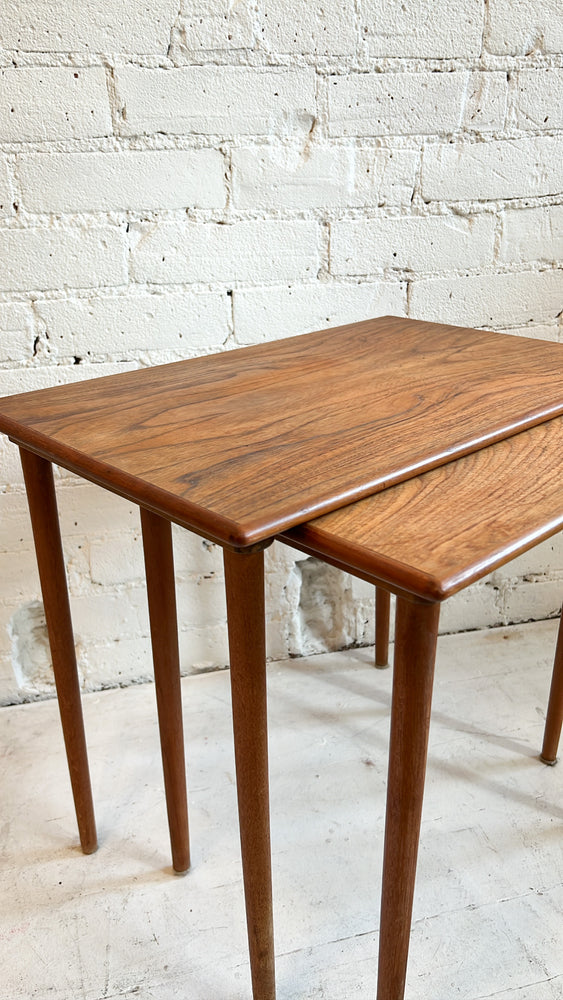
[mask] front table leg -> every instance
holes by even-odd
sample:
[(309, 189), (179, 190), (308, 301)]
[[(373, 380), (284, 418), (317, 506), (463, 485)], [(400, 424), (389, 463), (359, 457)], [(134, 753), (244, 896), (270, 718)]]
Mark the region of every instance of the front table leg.
[(166, 800), (174, 871), (180, 875), (190, 868), (188, 813), (182, 711), (182, 706), (172, 534), (170, 521), (141, 507), (141, 518), (157, 705)]
[(85, 854), (93, 853), (97, 847), (97, 838), (74, 642), (52, 467), (50, 462), (22, 448), (20, 453), (31, 519), (61, 721), (82, 849)]
[(397, 605), (390, 743), (381, 910), (377, 1000), (403, 1000), (404, 995), (424, 786), (439, 613), (439, 604), (420, 604), (397, 598)]
[(262, 551), (249, 553), (224, 550), (224, 558), (230, 657), (233, 723), (241, 847), (253, 994), (254, 1000), (275, 1000), (275, 981), (270, 836), (265, 651), (264, 563)]

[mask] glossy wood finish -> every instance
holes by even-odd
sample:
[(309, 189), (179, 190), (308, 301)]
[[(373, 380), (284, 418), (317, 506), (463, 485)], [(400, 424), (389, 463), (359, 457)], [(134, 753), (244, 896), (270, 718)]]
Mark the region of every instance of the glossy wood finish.
[(397, 604), (392, 703), (380, 928), (377, 1000), (402, 1000), (404, 995), (425, 775), (439, 612), (439, 604), (418, 604), (398, 598)]
[(559, 627), (557, 644), (547, 714), (543, 745), (541, 755), (541, 759), (548, 764), (555, 764), (557, 760), (557, 755), (563, 720), (563, 613)]
[(375, 604), (376, 608), (375, 615), (375, 663), (376, 667), (383, 668), (388, 666), (389, 642), (390, 620), (390, 593), (380, 587), (376, 587), (376, 593)]
[(189, 870), (190, 862), (187, 793), (186, 784), (182, 708), (172, 536), (170, 522), (148, 511), (141, 509), (141, 517), (156, 694), (167, 809), (174, 871), (181, 874)]
[(425, 600), (443, 600), (561, 529), (563, 525), (563, 419), (558, 418), (394, 487), (385, 492), (300, 526), (281, 536), (281, 540), (377, 582), (382, 582), (394, 592), (408, 593)]
[(224, 557), (229, 637), (233, 721), (240, 832), (253, 995), (254, 1000), (275, 1000), (275, 973), (269, 817), (269, 793), (265, 648), (264, 565), (263, 552), (239, 553), (225, 550)]
[[(439, 602), (563, 528), (563, 418), (557, 418), (508, 439), (283, 534), (281, 540), (377, 584), (383, 583), (399, 595), (397, 603), (392, 715), (383, 879), (377, 1000), (403, 1000), (404, 993), (424, 782), (438, 616)], [(563, 625), (560, 625), (542, 755), (546, 763), (555, 762), (563, 714)]]
[(82, 850), (86, 854), (92, 854), (97, 849), (97, 838), (74, 642), (73, 634), (52, 467), (47, 461), (21, 448), (21, 458), (29, 506), (59, 707), (68, 764)]
[(392, 317), (385, 317), (287, 340), (11, 397), (0, 400), (0, 428), (18, 443), (209, 538), (233, 546), (249, 546), (326, 511), (335, 509), (563, 411), (563, 345)]

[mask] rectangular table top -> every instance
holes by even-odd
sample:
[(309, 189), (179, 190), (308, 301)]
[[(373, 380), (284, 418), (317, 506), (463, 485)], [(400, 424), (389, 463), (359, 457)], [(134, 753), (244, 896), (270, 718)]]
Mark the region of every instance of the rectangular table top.
[(373, 580), (391, 584), (391, 589), (405, 591), (426, 600), (443, 600), (477, 580), (563, 528), (563, 418), (556, 418), (399, 484), (383, 492), (299, 526), (282, 535), (280, 540)]
[(222, 544), (244, 547), (262, 542), (291, 527), (563, 412), (563, 345), (393, 317), (384, 317), (271, 343), (0, 399), (0, 429), (21, 445)]

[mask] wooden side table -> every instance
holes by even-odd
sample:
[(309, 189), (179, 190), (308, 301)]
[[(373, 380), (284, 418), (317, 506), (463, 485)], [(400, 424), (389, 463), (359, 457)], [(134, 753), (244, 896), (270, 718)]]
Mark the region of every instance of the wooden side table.
[[(563, 528), (563, 419), (558, 418), (335, 512), (284, 533), (280, 540), (397, 594), (397, 610), (381, 911), (377, 1000), (402, 1000), (404, 995), (424, 783), (440, 603), (462, 589)], [(555, 764), (563, 717), (563, 624), (560, 624), (541, 760)]]
[(304, 522), (563, 413), (563, 346), (448, 326), (387, 317), (270, 344), (0, 399), (0, 429), (20, 446), (31, 515), (64, 734), (83, 850), (95, 850), (96, 836), (69, 607), (51, 466), (53, 462), (141, 506), (155, 675), (174, 866), (180, 872), (189, 865), (177, 639), (170, 522), (178, 523), (224, 546), (240, 824), (254, 995), (262, 1000), (275, 996), (269, 834), (263, 573), (263, 550), (276, 535)]

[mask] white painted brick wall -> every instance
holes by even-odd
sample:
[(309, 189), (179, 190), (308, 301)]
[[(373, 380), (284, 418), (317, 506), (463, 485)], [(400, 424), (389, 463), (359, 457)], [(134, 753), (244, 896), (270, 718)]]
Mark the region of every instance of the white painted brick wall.
[[(554, 0), (446, 0), (442, 5), (358, 0), (299, 3), (295, 0), (165, 0), (153, 5), (138, 0), (4, 1), (0, 8), (0, 393), (11, 393), (245, 345), (388, 313), (506, 331), (510, 334), (562, 340), (563, 84), (563, 7)], [(149, 639), (137, 508), (57, 470), (62, 524), (82, 683), (89, 688), (151, 678)], [(53, 692), (53, 684), (17, 448), (0, 439), (0, 703)], [(373, 639), (372, 588), (276, 544), (267, 553), (268, 643), (273, 658)], [(561, 537), (540, 547), (454, 599), (443, 611), (443, 630), (471, 628), (554, 614), (563, 594), (563, 544)], [(197, 537), (174, 528), (183, 670), (209, 669), (228, 660), (221, 550)]]
[(508, 200), (544, 196), (559, 196), (562, 181), (561, 160), (563, 153), (563, 136), (554, 135), (523, 139), (495, 140), (488, 142), (471, 142), (428, 144), (423, 153), (422, 182), (421, 196), (427, 201)]
[(127, 279), (126, 249), (124, 231), (116, 227), (103, 226), (94, 228), (77, 227), (56, 229), (52, 228), (9, 229), (0, 232), (0, 257), (4, 263), (0, 277), (0, 291), (44, 290), (67, 286), (76, 288), (95, 286), (124, 284)]
[(2, 140), (16, 142), (73, 139), (87, 139), (111, 135), (112, 127), (105, 69), (101, 66), (73, 68), (64, 66), (0, 68), (0, 84), (2, 88), (2, 100), (0, 104), (0, 136)]
[(223, 156), (217, 150), (162, 150), (91, 153), (54, 153), (48, 158), (42, 153), (17, 157), (15, 168), (20, 187), (22, 209), (34, 213), (79, 213), (198, 208), (223, 208), (226, 200), (224, 175), (225, 167)]
[(336, 222), (331, 225), (331, 272), (338, 275), (364, 275), (390, 269), (424, 272), (449, 269), (478, 268), (492, 263), (496, 220), (491, 214), (483, 213), (463, 218), (451, 215), (346, 221)]
[(158, 132), (180, 135), (189, 134), (230, 136), (234, 134), (249, 135), (287, 134), (297, 129), (309, 129), (315, 112), (315, 75), (312, 69), (257, 69), (224, 66), (219, 72), (216, 67), (199, 66), (168, 69), (144, 69), (130, 66), (117, 70), (115, 75), (117, 92), (120, 100), (121, 132), (126, 135), (147, 134)]
[(388, 2), (388, 0), (360, 0), (361, 29), (367, 42), (370, 55), (377, 57), (385, 56), (445, 59), (455, 57), (477, 57), (481, 51), (483, 30), (484, 6), (482, 0), (448, 0), (439, 4), (430, 4), (425, 0), (413, 0), (409, 3)]
[(329, 132), (331, 136), (376, 136), (449, 133), (461, 126), (466, 93), (469, 83), (469, 74), (463, 71), (451, 74), (418, 72), (368, 73), (360, 73), (328, 78), (329, 111)]
[(138, 230), (139, 241), (130, 254), (132, 275), (137, 282), (169, 283), (174, 282), (207, 282), (211, 272), (217, 281), (271, 281), (283, 279), (315, 277), (319, 266), (318, 245), (319, 241), (318, 226), (314, 221), (289, 221), (253, 220), (236, 222), (231, 224), (166, 223), (140, 226)]
[(488, 51), (495, 54), (524, 56), (535, 53), (560, 53), (563, 49), (563, 12), (559, 0), (545, 0), (540, 4), (533, 0), (518, 0), (517, 4), (505, 0), (489, 0), (486, 37), (486, 43)]

